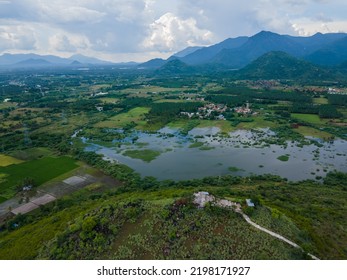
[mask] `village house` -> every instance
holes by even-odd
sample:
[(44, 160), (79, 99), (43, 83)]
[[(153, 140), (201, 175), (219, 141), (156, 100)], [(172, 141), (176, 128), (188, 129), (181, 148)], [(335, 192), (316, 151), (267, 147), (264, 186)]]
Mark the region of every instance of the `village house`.
[(225, 120), (225, 118), (223, 114), (222, 113), (226, 111), (229, 108), (225, 105), (223, 104), (219, 104), (209, 103), (204, 106), (199, 108), (198, 107), (198, 112), (194, 113), (190, 112), (182, 112), (179, 114), (187, 116), (190, 118), (196, 116), (201, 119), (210, 118), (213, 112), (221, 113), (215, 118), (221, 120)]
[(234, 110), (235, 112), (240, 114), (247, 115), (252, 113), (252, 109), (251, 111), (250, 106), (248, 102), (247, 101), (246, 106), (238, 107), (234, 108)]

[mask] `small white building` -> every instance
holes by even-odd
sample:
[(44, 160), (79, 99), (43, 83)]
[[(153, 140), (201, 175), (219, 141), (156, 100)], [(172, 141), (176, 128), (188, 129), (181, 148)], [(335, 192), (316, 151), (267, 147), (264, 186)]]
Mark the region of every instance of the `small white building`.
[(250, 207), (255, 207), (255, 205), (252, 201), (251, 199), (246, 199), (247, 206)]

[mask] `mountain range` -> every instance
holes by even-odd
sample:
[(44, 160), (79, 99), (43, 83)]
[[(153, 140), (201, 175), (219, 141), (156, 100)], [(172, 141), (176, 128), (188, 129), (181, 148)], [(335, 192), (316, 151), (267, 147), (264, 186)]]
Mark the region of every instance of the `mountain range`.
[(318, 33), (309, 37), (302, 37), (286, 35), (282, 35), (267, 31), (263, 31), (250, 37), (244, 37), (230, 38), (219, 43), (208, 47), (199, 47), (194, 51), (190, 48), (173, 55), (166, 60), (160, 59), (154, 59), (139, 65), (139, 67), (147, 69), (156, 69), (155, 73), (165, 75), (217, 72), (223, 72), (228, 71), (232, 75), (239, 78), (256, 79), (315, 79), (320, 78), (331, 79), (340, 78), (341, 71), (346, 73), (347, 57), (347, 33), (330, 33), (326, 34)]
[(161, 60), (156, 63), (152, 60), (140, 65), (146, 68), (154, 68), (163, 66), (165, 63), (174, 59), (178, 59), (187, 64), (193, 66), (208, 64), (217, 64), (226, 68), (233, 69), (240, 69), (244, 67), (261, 56), (269, 52), (278, 51), (284, 52), (296, 58), (302, 59), (317, 65), (328, 66), (336, 66), (347, 61), (347, 33), (330, 33), (326, 34), (318, 33), (309, 37), (299, 37), (287, 35), (281, 35), (267, 31), (263, 31), (250, 37), (244, 37), (230, 38), (212, 46), (199, 48), (192, 52), (188, 51), (186, 55), (184, 50), (174, 55), (167, 60)]
[(88, 66), (99, 65), (97, 66), (106, 65), (128, 65), (130, 66), (137, 65), (137, 63), (131, 63), (133, 62), (125, 63), (116, 63), (105, 61), (99, 59), (78, 54), (73, 55), (68, 58), (63, 58), (58, 56), (50, 55), (40, 55), (31, 53), (29, 54), (12, 54), (6, 53), (0, 56), (0, 67), (13, 68), (33, 68), (56, 67), (65, 67), (84, 66)]
[(338, 71), (346, 72), (347, 58), (347, 33), (317, 33), (313, 36), (303, 37), (277, 34), (269, 31), (262, 31), (252, 36), (242, 36), (234, 38), (229, 38), (219, 43), (206, 47), (189, 47), (173, 55), (167, 59), (156, 58), (140, 64), (134, 62), (117, 64), (78, 54), (66, 58), (50, 55), (24, 54), (4, 54), (0, 56), (0, 68), (19, 68), (70, 67), (114, 65), (124, 67), (135, 67), (139, 69), (155, 70), (156, 74), (168, 75), (177, 74), (204, 73), (223, 71), (238, 70), (232, 72), (245, 77), (262, 78), (293, 78), (299, 75), (308, 77), (331, 76), (331, 72)]

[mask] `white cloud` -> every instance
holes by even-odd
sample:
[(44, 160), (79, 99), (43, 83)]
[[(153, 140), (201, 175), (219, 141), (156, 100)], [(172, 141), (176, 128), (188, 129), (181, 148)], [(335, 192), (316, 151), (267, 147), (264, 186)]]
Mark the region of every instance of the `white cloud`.
[(56, 24), (59, 23), (77, 23), (75, 22), (84, 23), (94, 23), (100, 21), (105, 14), (105, 13), (83, 7), (74, 6), (70, 7), (62, 7), (59, 5), (55, 6), (54, 4), (50, 6), (43, 6), (42, 11), (41, 17), (45, 20), (53, 22)]
[(50, 49), (53, 51), (69, 52), (74, 53), (72, 52), (77, 52), (81, 50), (86, 49), (91, 45), (88, 39), (88, 38), (79, 35), (67, 34), (58, 33), (50, 37), (49, 40)]
[(11, 49), (26, 50), (32, 50), (36, 49), (36, 38), (35, 31), (31, 28), (27, 26), (18, 24), (19, 25), (0, 25), (0, 51), (3, 51)]
[(297, 19), (293, 25), (292, 25), (296, 32), (301, 36), (309, 36), (313, 35), (318, 32), (325, 33), (336, 33), (340, 32), (343, 33), (347, 33), (347, 20), (345, 21), (322, 22), (318, 22), (305, 18), (301, 18), (303, 19)]
[(166, 13), (157, 20), (150, 24), (150, 35), (144, 40), (143, 44), (145, 48), (150, 49), (165, 50), (174, 51), (179, 49), (183, 46), (187, 46), (202, 45), (210, 43), (213, 37), (213, 35), (211, 31), (205, 29), (201, 29), (197, 26), (197, 22), (194, 18), (182, 19), (176, 16), (172, 13)]
[(133, 60), (152, 55), (163, 56), (191, 45), (200, 45), (216, 43), (229, 37), (234, 37), (244, 35), (250, 36), (262, 30), (268, 30), (284, 34), (291, 34), (310, 35), (318, 31), (323, 32), (347, 31), (346, 0), (255, 0), (241, 1), (219, 0), (178, 0), (172, 1), (160, 0), (5, 0), (0, 0), (0, 53), (10, 50), (19, 52), (23, 50), (45, 53), (64, 54), (75, 52), (80, 52), (104, 56)]

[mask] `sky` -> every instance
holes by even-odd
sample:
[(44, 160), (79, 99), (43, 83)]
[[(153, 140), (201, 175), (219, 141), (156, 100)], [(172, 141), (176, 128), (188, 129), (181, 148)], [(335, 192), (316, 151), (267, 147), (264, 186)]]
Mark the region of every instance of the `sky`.
[(66, 57), (78, 53), (116, 62), (134, 61), (141, 62), (156, 57), (166, 58), (172, 54), (189, 46), (206, 46), (217, 43), (226, 39), (241, 36), (251, 36), (263, 30), (284, 34), (304, 36), (309, 36), (319, 32), (325, 33), (332, 32), (347, 32), (347, 0), (248, 0), (244, 1), (224, 0), (40, 0), (0, 0), (0, 54), (7, 53), (26, 53), (51, 54)]

